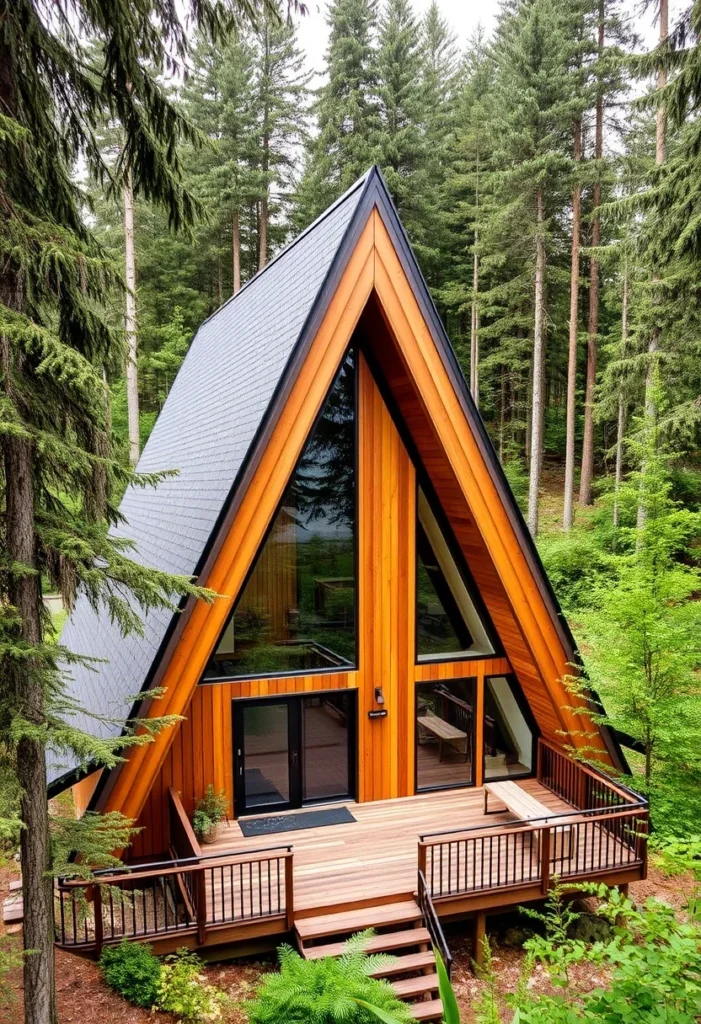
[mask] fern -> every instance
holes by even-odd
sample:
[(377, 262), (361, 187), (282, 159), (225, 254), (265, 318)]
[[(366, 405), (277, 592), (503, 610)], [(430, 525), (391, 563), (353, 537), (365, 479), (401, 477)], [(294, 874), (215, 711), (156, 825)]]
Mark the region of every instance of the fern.
[(388, 982), (369, 976), (374, 972), (387, 966), (394, 958), (384, 955), (367, 955), (365, 951), (373, 932), (369, 930), (357, 934), (348, 940), (340, 957), (305, 960), (288, 945), (281, 946), (278, 952), (280, 971), (267, 977), (262, 983), (256, 999), (247, 1005), (250, 1024), (344, 1024), (376, 1024), (378, 1018), (385, 1021), (390, 1018), (398, 1024), (411, 1020), (407, 1006), (398, 999)]

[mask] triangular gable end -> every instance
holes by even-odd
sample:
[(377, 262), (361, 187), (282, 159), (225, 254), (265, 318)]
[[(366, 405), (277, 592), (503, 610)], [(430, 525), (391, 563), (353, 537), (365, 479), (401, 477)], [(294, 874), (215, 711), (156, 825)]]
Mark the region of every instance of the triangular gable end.
[[(617, 753), (607, 736), (567, 709), (573, 701), (560, 680), (570, 672), (575, 651), (479, 417), (472, 405), (384, 185), (377, 171), (371, 173), (339, 251), (338, 265), (332, 269), (309, 320), (316, 326), (291, 357), (260, 436), (257, 451), (223, 515), (201, 581), (226, 596), (209, 606), (198, 603), (185, 611), (174, 647), (155, 681), (167, 688), (164, 696), (152, 704), (153, 715), (184, 713), (261, 544), (307, 438), (358, 325), (368, 338), (383, 328), (383, 341), (371, 347), (424, 464), (438, 451), (435, 465), (445, 478), (430, 480), (437, 493), (450, 483), (449, 503), (440, 498), (472, 573), (483, 590), (478, 571), (497, 594), (508, 623), (503, 631), (491, 607), (487, 607), (522, 687), (544, 733), (557, 742), (565, 734), (574, 745), (599, 746), (603, 758), (617, 763)], [(137, 817), (173, 737), (165, 734), (150, 745), (133, 749), (102, 792), (97, 805)], [(420, 424), (428, 428), (423, 439), (416, 432)]]

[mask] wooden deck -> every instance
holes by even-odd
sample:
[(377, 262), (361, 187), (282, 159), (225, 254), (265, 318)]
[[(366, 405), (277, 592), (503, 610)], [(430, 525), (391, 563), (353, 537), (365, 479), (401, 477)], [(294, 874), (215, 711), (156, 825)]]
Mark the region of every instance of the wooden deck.
[[(323, 907), (366, 901), (415, 892), (417, 882), (417, 851), (419, 835), (466, 827), (507, 825), (516, 819), (509, 813), (484, 815), (484, 792), (482, 788), (471, 787), (432, 792), (408, 798), (359, 804), (346, 803), (357, 822), (277, 833), (263, 837), (245, 838), (236, 820), (221, 829), (217, 842), (206, 847), (208, 853), (243, 853), (266, 846), (291, 845), (294, 851), (294, 903), (296, 915)], [(532, 778), (518, 783), (554, 812), (567, 812), (569, 806)], [(304, 812), (283, 812), (297, 815)]]

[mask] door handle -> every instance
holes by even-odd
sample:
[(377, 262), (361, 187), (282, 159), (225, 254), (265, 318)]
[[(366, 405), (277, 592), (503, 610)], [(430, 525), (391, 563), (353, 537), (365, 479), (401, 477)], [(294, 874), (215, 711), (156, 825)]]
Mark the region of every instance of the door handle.
[(298, 751), (292, 749), (290, 756), (290, 764), (294, 767), (296, 767), (298, 763)]

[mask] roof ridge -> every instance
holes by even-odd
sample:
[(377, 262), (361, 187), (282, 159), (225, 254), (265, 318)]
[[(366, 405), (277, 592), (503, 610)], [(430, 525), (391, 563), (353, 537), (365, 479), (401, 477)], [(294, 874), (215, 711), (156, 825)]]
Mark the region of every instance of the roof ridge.
[(356, 191), (364, 186), (370, 178), (375, 167), (374, 165), (359, 178), (337, 199), (302, 231), (289, 241), (263, 268), (259, 270), (247, 281), (243, 284), (239, 290), (219, 306), (205, 319), (200, 323), (197, 332), (223, 309), (236, 299), (255, 282), (259, 280), (269, 268), (276, 264), (279, 260), (293, 249), (295, 245), (303, 239), (332, 213)]

